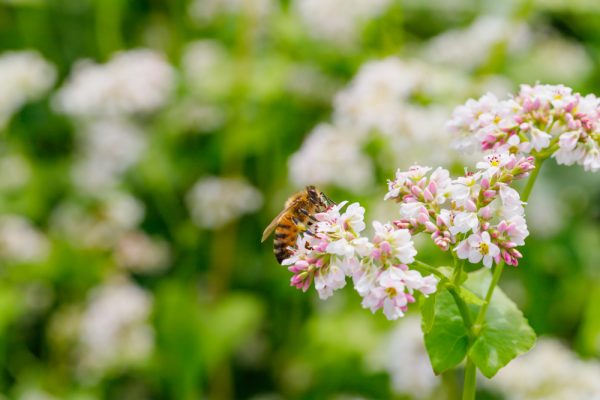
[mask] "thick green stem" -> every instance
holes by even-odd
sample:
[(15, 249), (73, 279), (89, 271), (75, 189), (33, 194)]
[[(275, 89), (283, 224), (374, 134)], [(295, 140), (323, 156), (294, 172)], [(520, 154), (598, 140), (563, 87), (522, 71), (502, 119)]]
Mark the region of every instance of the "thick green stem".
[(463, 395), (462, 400), (475, 400), (476, 390), (476, 367), (473, 361), (468, 357), (467, 358), (465, 370), (465, 375), (463, 391)]
[(498, 283), (500, 279), (503, 270), (504, 262), (500, 262), (495, 268), (493, 274), (492, 280), (488, 289), (485, 299), (484, 303), (480, 309), (474, 324), (473, 327), (473, 334), (475, 337), (478, 336), (480, 331), (483, 326), (485, 319), (486, 313), (492, 298), (494, 290)]
[(542, 165), (545, 159), (541, 158), (536, 158), (535, 165), (535, 169), (531, 173), (526, 185), (521, 195), (521, 201), (527, 202), (529, 198), (538, 175)]
[(424, 272), (430, 273), (438, 277), (441, 281), (445, 282), (449, 282), (448, 278), (436, 268), (416, 259), (413, 263), (413, 266), (415, 266), (417, 270), (420, 270)]

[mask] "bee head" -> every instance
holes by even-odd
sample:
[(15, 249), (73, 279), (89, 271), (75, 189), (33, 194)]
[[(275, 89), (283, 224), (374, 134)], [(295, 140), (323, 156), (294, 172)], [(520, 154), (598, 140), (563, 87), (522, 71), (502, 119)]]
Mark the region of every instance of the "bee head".
[(306, 191), (309, 197), (310, 201), (311, 201), (316, 204), (321, 204), (325, 206), (329, 205), (330, 204), (336, 204), (328, 198), (324, 193), (319, 190), (314, 186), (311, 185), (306, 187)]

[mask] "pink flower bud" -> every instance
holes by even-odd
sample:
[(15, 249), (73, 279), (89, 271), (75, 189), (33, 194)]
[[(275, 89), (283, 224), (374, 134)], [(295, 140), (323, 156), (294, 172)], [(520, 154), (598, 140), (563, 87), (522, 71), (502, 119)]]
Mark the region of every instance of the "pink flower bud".
[(423, 192), (421, 188), (417, 186), (413, 186), (411, 189), (411, 193), (417, 198), (421, 197), (423, 193)]
[(423, 194), (425, 201), (430, 202), (434, 200), (434, 197), (430, 190), (427, 187), (423, 192)]
[(485, 190), (489, 189), (490, 185), (490, 182), (488, 178), (486, 177), (484, 177), (481, 181), (481, 187), (484, 191)]
[(477, 207), (475, 203), (472, 199), (468, 199), (466, 202), (465, 207), (467, 211), (471, 212), (475, 212), (477, 209)]
[(490, 219), (492, 216), (492, 211), (490, 206), (487, 206), (480, 209), (479, 214), (483, 219)]
[(425, 224), (425, 228), (427, 232), (434, 232), (438, 230), (437, 226), (430, 221), (426, 221)]
[(428, 186), (429, 191), (434, 195), (437, 193), (437, 185), (435, 181), (431, 181)]

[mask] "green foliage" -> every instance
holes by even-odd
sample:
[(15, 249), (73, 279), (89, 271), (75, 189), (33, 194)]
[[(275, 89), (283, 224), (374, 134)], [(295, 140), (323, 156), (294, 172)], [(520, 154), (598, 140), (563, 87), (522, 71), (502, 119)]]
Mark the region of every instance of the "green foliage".
[(459, 309), (450, 293), (446, 290), (437, 294), (435, 302), (435, 316), (430, 329), (424, 336), (426, 348), (435, 373), (440, 374), (450, 369), (454, 368), (463, 361), (469, 348), (469, 333), (463, 322)]
[[(470, 347), (468, 353), (479, 369), (486, 377), (491, 378), (502, 368), (510, 362), (513, 358), (530, 350), (535, 343), (536, 335), (519, 309), (503, 292), (500, 288), (496, 288), (493, 295), (481, 330)], [(466, 284), (474, 292), (484, 296), (491, 281), (491, 277), (487, 269), (472, 273)]]

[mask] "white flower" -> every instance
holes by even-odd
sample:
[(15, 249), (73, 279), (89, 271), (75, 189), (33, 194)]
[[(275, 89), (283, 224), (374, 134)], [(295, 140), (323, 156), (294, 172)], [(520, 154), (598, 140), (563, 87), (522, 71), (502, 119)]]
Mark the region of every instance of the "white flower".
[(588, 147), (587, 152), (583, 160), (583, 166), (586, 171), (596, 172), (600, 170), (600, 145), (592, 140), (590, 140)]
[(552, 157), (555, 158), (558, 164), (571, 165), (582, 160), (585, 156), (585, 150), (583, 146), (579, 141), (580, 135), (580, 131), (570, 131), (560, 135), (559, 140), (559, 149), (553, 153)]
[(509, 400), (543, 400), (600, 399), (600, 363), (596, 360), (582, 360), (578, 356), (557, 339), (539, 338), (534, 348), (529, 352), (510, 362), (506, 367), (502, 368), (492, 380), (482, 379), (483, 386), (499, 391)]
[(0, 55), (0, 95), (0, 130), (4, 127), (13, 114), (19, 110), (23, 105), (29, 101), (38, 99), (48, 91), (54, 83), (56, 76), (56, 71), (54, 66), (50, 64), (36, 51), (31, 51), (9, 52), (5, 52)]
[(449, 229), (452, 234), (456, 235), (459, 233), (466, 233), (470, 231), (476, 232), (479, 226), (479, 220), (476, 212), (464, 212), (460, 211), (455, 214)]
[(346, 275), (343, 269), (339, 266), (332, 264), (325, 269), (325, 271), (321, 270), (315, 276), (314, 280), (315, 286), (320, 298), (324, 300), (332, 296), (334, 290), (343, 288), (346, 284)]
[(425, 348), (421, 327), (420, 318), (414, 314), (410, 314), (394, 325), (393, 330), (382, 344), (377, 352), (379, 362), (388, 372), (392, 382), (393, 390), (397, 393), (410, 395), (416, 399), (430, 399), (434, 391), (441, 383), (441, 379), (433, 373), (433, 369)]
[(463, 240), (456, 248), (457, 256), (461, 259), (467, 259), (474, 264), (478, 263), (483, 259), (484, 266), (490, 268), (495, 257), (499, 256), (500, 250), (497, 245), (491, 242), (490, 236), (488, 232), (484, 232), (480, 234), (478, 233), (471, 234), (468, 239)]
[(87, 125), (81, 134), (79, 147), (80, 156), (73, 166), (72, 175), (75, 186), (86, 193), (94, 195), (116, 187), (121, 178), (122, 174), (139, 160), (147, 145), (147, 140), (143, 132), (135, 125), (124, 120), (99, 120)]
[(536, 151), (540, 151), (549, 146), (552, 136), (549, 134), (540, 130), (534, 127), (530, 130), (531, 138), (531, 144)]
[(4, 215), (0, 217), (0, 257), (13, 262), (36, 262), (44, 260), (48, 255), (50, 248), (50, 244), (45, 236), (34, 227), (28, 220), (21, 216), (15, 215)]
[(201, 228), (216, 229), (243, 215), (255, 212), (262, 204), (262, 194), (255, 188), (249, 184), (244, 179), (232, 178), (205, 177), (196, 182), (187, 194), (186, 201), (194, 222)]
[(117, 53), (107, 64), (96, 64), (88, 60), (77, 63), (70, 76), (56, 95), (55, 100), (55, 107), (66, 114), (78, 117), (119, 116), (137, 113), (148, 113), (156, 110), (164, 105), (169, 98), (174, 88), (175, 78), (174, 71), (162, 55), (152, 50), (144, 49), (138, 49)]
[(360, 192), (372, 184), (374, 177), (373, 166), (369, 157), (362, 153), (360, 143), (346, 131), (337, 126), (326, 124), (321, 124), (314, 128), (301, 147), (289, 160), (289, 172), (291, 181), (298, 186), (303, 186), (310, 184), (322, 186), (333, 185), (356, 192)]
[(383, 255), (388, 255), (400, 263), (409, 264), (413, 262), (417, 253), (409, 231), (405, 229), (397, 229), (389, 224), (382, 224), (378, 221), (374, 221), (373, 226), (375, 233), (372, 241), (376, 248), (374, 251), (376, 251), (375, 258), (381, 257)]
[(500, 216), (507, 219), (512, 217), (516, 215), (520, 216), (524, 215), (524, 209), (523, 204), (525, 203), (521, 201), (519, 193), (514, 189), (507, 185), (501, 185), (499, 191), (500, 197), (502, 204), (500, 211)]
[(189, 5), (188, 12), (191, 18), (196, 22), (200, 24), (210, 23), (221, 15), (240, 13), (245, 13), (261, 20), (269, 16), (274, 10), (276, 6), (276, 1), (272, 0), (193, 0)]
[(365, 209), (358, 203), (353, 203), (347, 207), (344, 213), (340, 217), (340, 221), (342, 225), (347, 229), (351, 229), (355, 233), (359, 233), (363, 231), (366, 226), (364, 221), (364, 217)]
[(293, 4), (295, 9), (306, 26), (309, 33), (316, 38), (332, 42), (342, 47), (354, 44), (357, 39), (361, 23), (382, 13), (392, 1), (388, 0), (355, 0), (351, 1), (339, 0), (294, 0)]
[(157, 240), (150, 237), (141, 231), (132, 231), (120, 237), (116, 245), (115, 254), (115, 262), (121, 267), (134, 272), (151, 274), (161, 272), (169, 266), (170, 256), (168, 243), (163, 240)]
[(494, 153), (485, 156), (484, 161), (479, 162), (476, 164), (476, 168), (481, 170), (485, 176), (490, 177), (498, 171), (498, 170), (509, 162), (511, 158), (508, 153)]
[(149, 294), (134, 284), (123, 281), (118, 281), (103, 285), (95, 289), (90, 296), (89, 303), (81, 321), (80, 346), (81, 344), (80, 367), (85, 371), (92, 374), (100, 374), (112, 368), (133, 365), (146, 360), (152, 351), (154, 344), (154, 332), (148, 321), (152, 305), (152, 299)]

